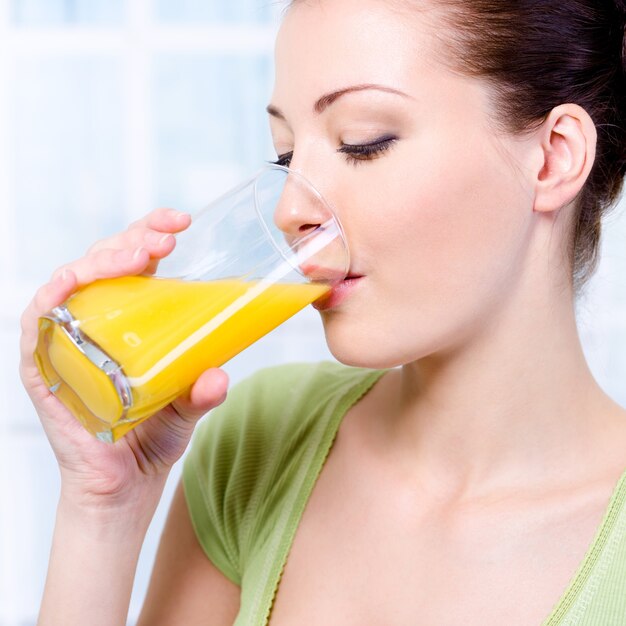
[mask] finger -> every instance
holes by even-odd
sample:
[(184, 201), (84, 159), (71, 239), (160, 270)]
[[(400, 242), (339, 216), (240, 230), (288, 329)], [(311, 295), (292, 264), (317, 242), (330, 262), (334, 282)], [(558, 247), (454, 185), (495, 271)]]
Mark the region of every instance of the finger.
[(155, 259), (150, 261), (150, 262), (147, 266), (144, 272), (144, 274), (149, 275), (154, 275), (157, 271), (158, 269), (159, 259)]
[(39, 289), (23, 313), (20, 320), (22, 332), (20, 344), (23, 357), (31, 357), (36, 345), (38, 330), (38, 318), (65, 301), (77, 288), (77, 277), (71, 270), (67, 270)]
[(143, 247), (148, 250), (150, 256), (150, 260), (142, 273), (147, 274), (154, 274), (158, 267), (159, 261), (170, 254), (176, 246), (176, 239), (174, 235), (169, 233), (159, 233), (156, 231), (149, 231), (145, 234)]
[(31, 302), (24, 313), (23, 320), (27, 320), (32, 316), (37, 317), (62, 303), (76, 289), (77, 283), (77, 279), (75, 273), (67, 269), (52, 281), (39, 288)]
[(136, 227), (102, 240), (95, 243), (88, 249), (86, 256), (90, 255), (105, 249), (136, 249), (140, 247), (146, 248), (152, 257), (160, 257), (170, 253), (175, 243), (175, 239), (173, 233), (166, 233), (143, 227)]
[(152, 275), (156, 273), (160, 260), (169, 255), (173, 251), (177, 244), (177, 241), (174, 235), (168, 234), (163, 236), (159, 243), (160, 249), (150, 254), (151, 258), (143, 273), (146, 274)]
[(53, 279), (57, 277), (67, 270), (72, 272), (76, 275), (78, 288), (100, 279), (134, 275), (142, 273), (150, 261), (150, 255), (145, 248), (141, 247), (134, 250), (130, 249), (119, 250), (113, 249), (105, 249), (77, 260), (55, 271)]
[(195, 422), (210, 410), (221, 404), (226, 399), (229, 381), (229, 377), (223, 370), (216, 368), (212, 368), (203, 373), (192, 387), (188, 393), (172, 402), (172, 406), (175, 410), (177, 414), (187, 421)]
[(168, 233), (176, 233), (184, 230), (191, 224), (191, 217), (188, 213), (169, 208), (159, 208), (140, 219), (132, 223), (129, 228), (149, 228), (159, 232)]
[[(176, 246), (176, 238), (171, 234), (158, 233), (155, 231), (145, 231), (143, 237), (133, 237), (135, 241), (142, 244), (141, 247), (149, 252), (150, 260), (141, 273), (146, 274), (154, 274), (157, 270), (159, 261), (170, 254)], [(93, 251), (86, 258), (98, 253), (102, 252), (102, 250), (97, 250), (94, 245)], [(73, 264), (69, 264), (65, 267), (73, 267)], [(59, 268), (58, 273), (64, 268)]]

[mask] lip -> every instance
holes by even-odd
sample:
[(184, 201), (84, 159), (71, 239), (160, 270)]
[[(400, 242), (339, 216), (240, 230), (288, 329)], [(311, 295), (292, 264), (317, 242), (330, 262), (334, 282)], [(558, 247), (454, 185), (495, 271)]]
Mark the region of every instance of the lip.
[(337, 267), (330, 267), (309, 263), (300, 265), (300, 269), (305, 276), (312, 282), (334, 282), (344, 275), (343, 271)]
[(323, 311), (331, 309), (340, 305), (345, 299), (349, 297), (355, 288), (361, 283), (364, 276), (358, 275), (349, 275), (348, 277), (336, 285), (326, 294), (312, 303), (312, 305), (316, 310)]

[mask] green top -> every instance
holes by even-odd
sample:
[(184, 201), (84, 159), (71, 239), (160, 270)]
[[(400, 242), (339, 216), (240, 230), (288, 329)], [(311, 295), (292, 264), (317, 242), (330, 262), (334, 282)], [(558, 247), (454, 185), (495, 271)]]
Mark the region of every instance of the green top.
[[(207, 556), (228, 578), (241, 587), (241, 605), (235, 626), (266, 626), (281, 575), (303, 511), (329, 452), (344, 415), (386, 371), (347, 367), (330, 361), (313, 364), (295, 364), (263, 369), (231, 389), (227, 401), (213, 411), (199, 426), (183, 468), (183, 481), (190, 514), (196, 534)], [(599, 529), (584, 559), (566, 591), (542, 626), (625, 626), (626, 620), (626, 471), (616, 486)]]

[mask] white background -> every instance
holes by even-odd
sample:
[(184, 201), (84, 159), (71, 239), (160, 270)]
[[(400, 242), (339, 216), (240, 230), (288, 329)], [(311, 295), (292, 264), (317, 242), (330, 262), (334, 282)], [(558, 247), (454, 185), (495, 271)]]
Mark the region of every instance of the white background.
[[(0, 299), (0, 626), (34, 625), (44, 581), (59, 486), (57, 467), (17, 374), (19, 315), (35, 290), (59, 264), (81, 255), (91, 242), (123, 228), (130, 221), (160, 205), (194, 211), (256, 169), (266, 160), (274, 157), (264, 108), (271, 95), (273, 41), (280, 15), (281, 5), (265, 0), (0, 0)], [(618, 402), (626, 407), (626, 217), (621, 203), (606, 222), (601, 266), (578, 310), (579, 325), (589, 363), (600, 384)], [(308, 308), (225, 366), (233, 383), (260, 367), (284, 361), (330, 359), (317, 314)], [(139, 612), (164, 516), (180, 470), (180, 462), (175, 468), (142, 552), (128, 622), (132, 623)]]

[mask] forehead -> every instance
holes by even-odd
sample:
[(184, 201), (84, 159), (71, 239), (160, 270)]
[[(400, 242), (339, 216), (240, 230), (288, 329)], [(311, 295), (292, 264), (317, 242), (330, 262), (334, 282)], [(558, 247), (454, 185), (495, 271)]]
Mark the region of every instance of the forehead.
[(427, 81), (432, 73), (442, 69), (435, 53), (436, 44), (433, 35), (432, 17), (428, 17), (425, 10), (411, 12), (399, 9), (397, 3), (378, 0), (307, 0), (294, 3), (287, 13), (277, 36), (275, 52), (276, 78), (273, 100), (278, 104), (287, 100), (295, 105), (298, 100), (309, 103), (320, 94), (354, 84), (379, 83), (407, 90)]

